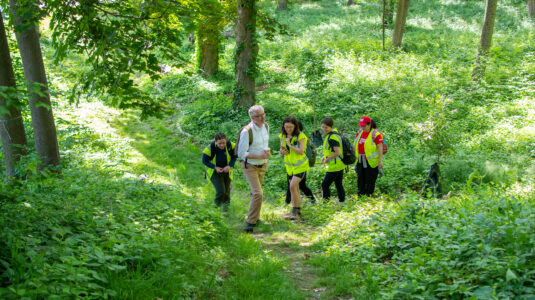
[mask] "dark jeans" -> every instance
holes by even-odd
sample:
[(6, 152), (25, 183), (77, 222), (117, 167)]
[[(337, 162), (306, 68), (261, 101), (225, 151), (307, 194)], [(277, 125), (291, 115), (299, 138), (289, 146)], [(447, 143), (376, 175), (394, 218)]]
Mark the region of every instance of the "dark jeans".
[(326, 173), (321, 185), (322, 189), (322, 193), (323, 199), (329, 199), (330, 197), (330, 187), (333, 182), (335, 183), (336, 188), (339, 200), (339, 202), (344, 202), (345, 200), (345, 191), (343, 185), (343, 178), (344, 170), (340, 170), (342, 171), (332, 172), (326, 172)]
[(217, 173), (215, 170), (211, 177), (211, 181), (215, 189), (216, 193), (215, 197), (214, 202), (217, 206), (221, 206), (223, 204), (228, 205), (230, 202), (230, 185), (231, 181), (230, 178), (229, 173)]
[[(299, 185), (300, 190), (313, 202), (314, 200), (313, 192), (311, 190), (306, 184), (306, 173), (305, 175), (300, 182)], [(285, 201), (287, 204), (291, 203), (291, 194), (289, 185), (289, 181), (290, 181), (292, 177), (287, 174), (287, 179), (288, 187), (286, 193), (286, 197)]]
[(372, 169), (368, 164), (367, 168), (363, 168), (363, 163), (357, 163), (355, 170), (357, 174), (357, 178), (358, 190), (357, 192), (359, 196), (362, 195), (370, 196), (374, 193), (376, 180), (378, 176), (378, 167)]

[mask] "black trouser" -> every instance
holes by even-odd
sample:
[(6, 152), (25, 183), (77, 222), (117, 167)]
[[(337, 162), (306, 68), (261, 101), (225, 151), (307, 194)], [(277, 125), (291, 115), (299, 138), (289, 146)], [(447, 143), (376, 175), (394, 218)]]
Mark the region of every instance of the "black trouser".
[(223, 204), (228, 205), (230, 202), (230, 185), (231, 181), (230, 178), (229, 173), (217, 173), (215, 170), (211, 177), (211, 181), (215, 189), (216, 193), (215, 197), (214, 202), (217, 206), (221, 206)]
[(344, 170), (339, 170), (341, 171), (333, 172), (326, 172), (326, 173), (321, 185), (322, 189), (322, 193), (323, 199), (327, 199), (330, 198), (330, 186), (334, 181), (335, 185), (337, 192), (339, 200), (339, 202), (344, 202), (345, 200), (345, 191), (343, 185), (343, 178)]
[(367, 168), (363, 168), (363, 163), (358, 162), (355, 169), (357, 176), (358, 191), (357, 192), (359, 196), (364, 195), (371, 196), (374, 192), (376, 180), (378, 176), (378, 167), (372, 169), (368, 164)]
[[(299, 188), (305, 195), (306, 196), (310, 198), (313, 203), (314, 199), (313, 193), (310, 188), (306, 185), (306, 173), (305, 175), (299, 183)], [(289, 182), (291, 179), (293, 177), (287, 174), (287, 179), (288, 187), (286, 193), (286, 197), (285, 202), (289, 204), (290, 202), (291, 204), (291, 197), (290, 184)]]

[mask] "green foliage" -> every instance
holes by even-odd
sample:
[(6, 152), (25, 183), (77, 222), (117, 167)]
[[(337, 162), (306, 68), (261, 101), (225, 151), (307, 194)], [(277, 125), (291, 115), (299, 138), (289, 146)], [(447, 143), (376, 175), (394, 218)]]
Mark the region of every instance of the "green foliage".
[(316, 210), (314, 214), (328, 217), (314, 219), (321, 224), (327, 224), (318, 236), (319, 241), (318, 248), (323, 254), (314, 262), (333, 278), (346, 277), (345, 281), (335, 295), (351, 294), (354, 298), (464, 298), (473, 296), (481, 298), (529, 297), (533, 295), (533, 254), (531, 248), (535, 224), (531, 216), (535, 207), (533, 189), (527, 189), (516, 195), (495, 186), (467, 191), (461, 196), (443, 200), (427, 200), (411, 195), (396, 204), (382, 201), (362, 202), (349, 209), (334, 213), (329, 207)]
[(72, 102), (85, 92), (109, 96), (111, 103), (120, 108), (138, 107), (142, 109), (145, 115), (160, 115), (164, 109), (163, 104), (150, 97), (137, 84), (133, 75), (137, 73), (147, 74), (153, 80), (160, 79), (160, 60), (165, 59), (175, 61), (177, 65), (182, 64), (185, 59), (181, 60), (180, 45), (185, 35), (184, 29), (193, 26), (188, 18), (198, 10), (196, 2), (187, 2), (185, 6), (179, 5), (174, 1), (108, 2), (87, 1), (66, 6), (62, 1), (48, 1), (47, 6), (51, 13), (52, 43), (56, 50), (54, 60), (58, 62), (64, 59), (72, 51), (85, 57), (86, 70), (76, 76), (78, 83), (72, 88), (70, 98)]
[(436, 157), (436, 162), (439, 162), (441, 157), (452, 154), (454, 145), (453, 142), (455, 134), (452, 130), (452, 118), (447, 108), (448, 103), (453, 101), (443, 96), (437, 96), (434, 98), (426, 99), (430, 106), (428, 119), (422, 124), (414, 124), (419, 135), (419, 142), (420, 146), (423, 150)]
[(328, 83), (325, 77), (328, 74), (329, 70), (325, 65), (325, 61), (326, 53), (317, 54), (312, 50), (306, 49), (302, 51), (301, 56), (297, 61), (297, 67), (303, 74), (303, 78), (305, 81), (305, 87), (314, 94), (318, 93), (326, 87), (327, 87)]

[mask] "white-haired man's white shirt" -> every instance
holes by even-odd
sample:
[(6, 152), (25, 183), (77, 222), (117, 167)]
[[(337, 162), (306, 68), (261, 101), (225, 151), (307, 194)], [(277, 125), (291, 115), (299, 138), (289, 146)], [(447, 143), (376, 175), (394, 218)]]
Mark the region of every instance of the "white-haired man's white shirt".
[[(249, 133), (245, 128), (241, 131), (239, 140), (238, 149), (238, 157), (245, 161), (246, 157), (250, 154), (259, 155), (263, 154), (265, 150), (269, 148), (269, 130), (265, 123), (259, 128), (255, 123), (251, 121), (248, 125), (252, 128), (253, 141), (251, 145), (249, 145)], [(266, 163), (268, 159), (256, 159), (248, 158), (247, 163), (255, 165), (262, 165)]]

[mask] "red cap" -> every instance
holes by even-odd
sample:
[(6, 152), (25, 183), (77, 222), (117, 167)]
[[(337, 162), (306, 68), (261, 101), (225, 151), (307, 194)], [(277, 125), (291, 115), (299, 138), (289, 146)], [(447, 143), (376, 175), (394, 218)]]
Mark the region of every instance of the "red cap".
[(364, 126), (370, 123), (371, 123), (371, 119), (370, 118), (366, 116), (362, 116), (358, 125), (360, 126)]

